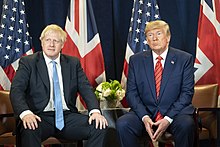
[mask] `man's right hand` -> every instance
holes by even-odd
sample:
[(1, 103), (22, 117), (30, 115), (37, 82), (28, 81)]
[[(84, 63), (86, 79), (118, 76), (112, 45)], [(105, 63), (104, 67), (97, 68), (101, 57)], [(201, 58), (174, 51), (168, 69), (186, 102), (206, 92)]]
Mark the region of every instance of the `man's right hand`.
[(34, 129), (38, 128), (38, 121), (41, 122), (41, 118), (38, 116), (34, 114), (29, 114), (25, 115), (22, 119), (23, 125), (26, 130), (27, 128), (29, 129), (36, 130)]
[(157, 141), (153, 139), (154, 133), (153, 126), (154, 122), (152, 121), (150, 117), (145, 117), (143, 120), (145, 127), (145, 128), (149, 135), (152, 140), (153, 141)]

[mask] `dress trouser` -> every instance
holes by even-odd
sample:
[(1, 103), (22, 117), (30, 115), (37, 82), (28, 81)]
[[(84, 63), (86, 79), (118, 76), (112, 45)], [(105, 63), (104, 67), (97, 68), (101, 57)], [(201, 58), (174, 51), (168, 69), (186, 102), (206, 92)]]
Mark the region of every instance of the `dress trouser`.
[[(134, 112), (129, 112), (118, 119), (116, 124), (116, 128), (119, 140), (121, 147), (141, 147), (138, 143), (138, 138), (142, 136), (144, 131), (146, 130), (143, 123), (137, 116)], [(173, 121), (168, 128), (168, 131), (173, 134), (174, 137), (175, 147), (193, 147), (194, 140), (195, 126), (194, 120), (192, 115), (179, 115), (173, 119)]]
[(24, 129), (22, 124), (20, 129), (21, 141), (22, 147), (39, 147), (41, 146), (41, 142), (52, 136), (56, 137), (57, 138), (69, 140), (87, 140), (86, 147), (103, 147), (105, 134), (107, 129), (95, 129), (95, 124), (93, 121), (92, 125), (89, 125), (88, 120), (88, 116), (86, 115), (81, 114), (77, 113), (72, 113), (69, 111), (65, 111), (64, 116), (64, 127), (61, 131), (55, 128), (54, 112), (45, 112), (39, 115), (41, 118), (41, 122), (38, 122), (39, 127), (37, 129), (33, 130), (28, 129)]

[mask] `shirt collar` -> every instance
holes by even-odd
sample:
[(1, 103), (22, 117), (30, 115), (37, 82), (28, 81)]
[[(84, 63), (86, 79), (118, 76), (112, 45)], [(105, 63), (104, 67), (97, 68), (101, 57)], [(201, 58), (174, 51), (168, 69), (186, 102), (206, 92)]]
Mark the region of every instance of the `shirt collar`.
[[(164, 60), (165, 60), (168, 52), (168, 49), (167, 49), (160, 55), (163, 59)], [(158, 56), (153, 50), (152, 53), (154, 61), (155, 61)]]
[[(51, 59), (47, 57), (47, 56), (43, 51), (43, 54), (45, 61), (48, 66), (49, 62), (50, 64), (52, 60)], [(60, 64), (60, 52), (58, 56), (54, 61), (58, 64)]]

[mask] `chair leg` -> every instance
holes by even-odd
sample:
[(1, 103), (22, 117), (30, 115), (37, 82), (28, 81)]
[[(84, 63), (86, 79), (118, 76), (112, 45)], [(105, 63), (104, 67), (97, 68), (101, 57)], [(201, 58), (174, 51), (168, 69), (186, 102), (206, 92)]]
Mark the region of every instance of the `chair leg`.
[(78, 142), (77, 140), (77, 147), (83, 147), (83, 140), (79, 140)]

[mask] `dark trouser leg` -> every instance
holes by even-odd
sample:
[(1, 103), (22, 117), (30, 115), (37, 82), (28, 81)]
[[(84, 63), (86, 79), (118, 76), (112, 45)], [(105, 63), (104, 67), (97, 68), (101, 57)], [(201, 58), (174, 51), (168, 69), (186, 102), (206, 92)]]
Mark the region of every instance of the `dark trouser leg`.
[(88, 140), (86, 146), (87, 147), (103, 147), (105, 146), (105, 142), (104, 142), (107, 130), (108, 129), (95, 129), (95, 126), (93, 126), (89, 129), (91, 130), (90, 133), (90, 137), (89, 135)]
[(116, 128), (120, 144), (121, 144), (121, 147), (139, 147), (140, 145), (138, 143), (138, 139), (142, 134), (142, 130), (144, 129), (142, 121), (132, 112), (130, 112), (122, 116), (117, 120), (116, 124)]
[(84, 115), (76, 113), (70, 113), (65, 115), (65, 126), (63, 130), (59, 133), (56, 133), (55, 137), (61, 138), (69, 140), (87, 140), (86, 143), (86, 147), (104, 147), (104, 140), (107, 129), (103, 129), (95, 128), (95, 124), (93, 121), (92, 125), (89, 125), (88, 120), (89, 119), (87, 115)]
[(22, 147), (39, 147), (41, 146), (41, 142), (40, 133), (39, 129), (35, 130), (25, 129), (21, 129), (21, 141)]
[(180, 115), (176, 117), (175, 117), (173, 121), (170, 126), (170, 130), (171, 132), (174, 136), (175, 147), (193, 147), (194, 140), (195, 126), (194, 120), (192, 115)]
[(44, 120), (43, 118), (41, 122), (38, 122), (38, 128), (34, 130), (29, 129), (25, 129), (23, 128), (23, 124), (21, 124), (20, 135), (21, 139), (21, 143), (22, 147), (40, 147), (41, 145), (42, 140), (44, 140), (53, 134), (54, 130), (54, 126), (53, 126), (49, 123), (45, 121)]
[(54, 121), (54, 113), (52, 112), (44, 113), (40, 115), (42, 121), (39, 124), (39, 128), (35, 130), (25, 129), (22, 126), (21, 131), (21, 137), (22, 147), (39, 147), (41, 146), (41, 142), (47, 139), (48, 137), (53, 136), (57, 138), (69, 140), (88, 140), (87, 143), (86, 147), (103, 147), (104, 138), (106, 133), (107, 129), (95, 129), (95, 124), (89, 125), (88, 121), (88, 117), (89, 116), (76, 113), (72, 113), (69, 111), (70, 112), (65, 112), (64, 116), (65, 120), (65, 124), (64, 128), (60, 131), (59, 130), (55, 128)]
[(52, 111), (50, 114), (51, 115), (40, 115), (41, 119), (41, 122), (38, 122), (38, 128), (34, 130), (28, 129), (24, 129), (22, 122), (20, 125), (21, 125), (20, 133), (21, 137), (21, 141), (22, 147), (39, 147), (41, 146), (41, 142), (45, 140), (49, 137), (53, 135), (54, 134), (56, 129), (55, 130), (54, 123), (54, 116)]

